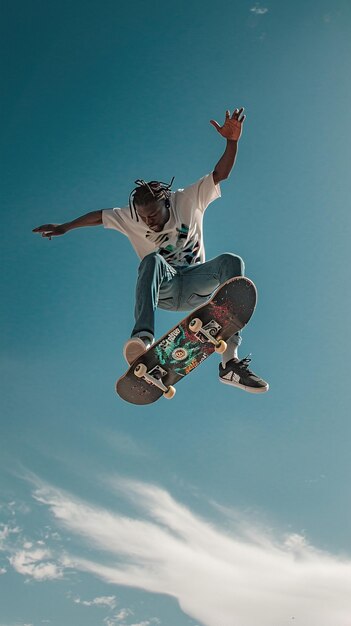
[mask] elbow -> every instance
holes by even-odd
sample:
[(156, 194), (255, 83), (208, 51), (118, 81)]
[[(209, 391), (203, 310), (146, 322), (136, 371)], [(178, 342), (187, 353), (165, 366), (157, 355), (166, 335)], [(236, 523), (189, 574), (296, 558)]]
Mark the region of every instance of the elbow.
[(225, 174), (219, 172), (215, 170), (213, 172), (213, 176), (214, 184), (216, 184), (216, 185), (227, 178), (227, 175), (223, 175)]
[(228, 178), (229, 174), (221, 173), (214, 171), (213, 174), (214, 183), (217, 184), (224, 180), (225, 180)]

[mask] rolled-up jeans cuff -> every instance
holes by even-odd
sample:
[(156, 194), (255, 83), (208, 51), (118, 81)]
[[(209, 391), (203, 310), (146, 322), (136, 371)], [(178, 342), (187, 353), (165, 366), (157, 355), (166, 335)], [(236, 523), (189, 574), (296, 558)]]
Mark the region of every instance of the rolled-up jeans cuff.
[(154, 337), (150, 332), (146, 331), (141, 331), (134, 334), (133, 333), (133, 337), (141, 337), (141, 338), (145, 337), (149, 339), (153, 344), (154, 340)]
[(237, 344), (239, 347), (242, 342), (242, 337), (240, 333), (238, 332), (239, 333), (235, 333), (231, 338), (232, 342)]

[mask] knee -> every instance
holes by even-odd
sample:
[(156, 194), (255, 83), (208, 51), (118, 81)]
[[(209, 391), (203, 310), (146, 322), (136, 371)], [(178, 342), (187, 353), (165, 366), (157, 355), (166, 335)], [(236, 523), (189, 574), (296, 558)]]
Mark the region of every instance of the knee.
[(232, 253), (223, 253), (219, 258), (222, 272), (226, 275), (226, 280), (232, 277), (241, 276), (245, 276), (245, 266), (244, 262), (242, 258)]
[(139, 272), (149, 268), (155, 269), (154, 268), (163, 264), (164, 263), (164, 259), (163, 258), (160, 254), (156, 252), (152, 252), (144, 257), (140, 263), (139, 268)]

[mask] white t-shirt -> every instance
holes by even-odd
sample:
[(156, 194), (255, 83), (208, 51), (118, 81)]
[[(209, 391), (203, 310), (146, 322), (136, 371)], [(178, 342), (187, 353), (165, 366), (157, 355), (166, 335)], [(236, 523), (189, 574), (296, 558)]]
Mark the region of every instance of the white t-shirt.
[(212, 172), (197, 182), (184, 189), (180, 189), (170, 194), (170, 216), (162, 231), (157, 233), (149, 229), (141, 219), (132, 218), (129, 207), (108, 209), (102, 211), (102, 219), (104, 227), (118, 230), (127, 236), (140, 259), (155, 251), (159, 252), (171, 266), (183, 266), (205, 261), (205, 254), (202, 229), (204, 211), (211, 202), (221, 196), (220, 186), (214, 184)]

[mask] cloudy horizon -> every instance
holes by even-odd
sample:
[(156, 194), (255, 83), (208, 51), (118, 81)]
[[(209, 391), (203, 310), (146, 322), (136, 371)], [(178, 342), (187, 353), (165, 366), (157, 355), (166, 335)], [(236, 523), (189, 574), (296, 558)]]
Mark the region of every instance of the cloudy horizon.
[[(171, 494), (160, 486), (115, 476), (99, 480), (100, 487), (115, 494), (119, 505), (126, 499), (134, 508), (134, 517), (81, 500), (73, 495), (36, 479), (37, 485), (32, 492), (33, 506), (44, 507), (50, 513), (53, 532), (60, 536), (62, 546), (65, 533), (76, 537), (75, 548), (58, 547), (57, 542), (33, 542), (26, 539), (19, 548), (18, 527), (15, 533), (17, 548), (10, 545), (11, 527), (2, 530), (4, 544), (2, 548), (8, 555), (8, 562), (16, 572), (36, 582), (61, 579), (74, 572), (83, 572), (110, 585), (132, 587), (152, 593), (169, 595), (177, 599), (183, 612), (206, 626), (230, 626), (234, 623), (249, 626), (259, 622), (261, 626), (270, 626), (274, 623), (288, 624), (291, 619), (301, 626), (310, 626), (312, 620), (320, 626), (348, 626), (351, 612), (351, 555), (343, 557), (320, 550), (298, 533), (281, 534), (264, 528), (257, 519), (256, 525), (237, 512), (222, 512), (222, 524), (203, 518), (173, 498)], [(116, 593), (91, 599), (72, 598), (75, 604), (87, 607), (107, 607), (112, 610), (117, 608)], [(131, 612), (119, 609), (120, 623), (132, 618)], [(83, 554), (88, 546), (91, 557), (79, 556), (79, 549)]]

